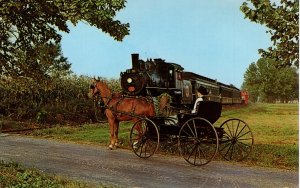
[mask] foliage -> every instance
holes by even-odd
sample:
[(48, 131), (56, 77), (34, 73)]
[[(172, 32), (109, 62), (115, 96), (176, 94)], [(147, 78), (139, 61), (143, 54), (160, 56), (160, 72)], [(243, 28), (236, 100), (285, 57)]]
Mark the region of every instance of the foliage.
[(21, 77), (12, 79), (4, 79), (0, 80), (0, 97), (2, 101), (0, 105), (0, 114), (6, 117), (9, 117), (19, 121), (30, 120), (35, 121), (38, 123), (64, 123), (64, 121), (72, 121), (72, 119), (82, 123), (88, 119), (90, 119), (92, 115), (88, 114), (93, 112), (91, 108), (93, 106), (91, 101), (86, 97), (89, 85), (89, 79), (88, 77), (72, 75), (65, 75), (67, 76), (53, 77), (52, 80), (37, 80), (26, 77)]
[[(44, 66), (55, 66), (53, 59), (48, 59), (43, 56), (53, 53), (53, 46), (59, 45), (61, 40), (61, 36), (57, 31), (69, 32), (67, 23), (70, 22), (75, 25), (79, 22), (85, 22), (107, 33), (116, 40), (121, 41), (123, 37), (129, 34), (129, 23), (123, 24), (119, 21), (114, 19), (116, 12), (125, 7), (125, 0), (97, 0), (83, 1), (51, 0), (47, 1), (41, 0), (0, 0), (0, 39), (1, 43), (0, 48), (0, 76), (7, 75), (11, 77), (24, 76), (34, 78), (37, 76), (43, 76), (45, 70)], [(61, 60), (65, 61), (63, 56)]]
[(166, 116), (170, 115), (169, 104), (172, 103), (172, 97), (167, 93), (162, 93), (162, 94), (156, 97), (154, 101), (156, 115), (159, 116)]
[(274, 102), (279, 99), (281, 102), (285, 102), (298, 99), (299, 95), (298, 92), (299, 88), (298, 73), (297, 69), (293, 67), (287, 67), (278, 69), (275, 65), (275, 61), (270, 59), (261, 58), (255, 63), (250, 64), (244, 75), (244, 82), (242, 87), (249, 92), (251, 102), (257, 102), (259, 97), (259, 100), (266, 102)]
[[(0, 80), (0, 97), (2, 100), (0, 104), (0, 116), (8, 117), (17, 121), (29, 121), (40, 124), (48, 123), (49, 124), (78, 124), (95, 121), (93, 104), (93, 100), (88, 98), (89, 88), (92, 78), (87, 76), (79, 76), (72, 74), (65, 74), (57, 72), (55, 76), (53, 73), (51, 80), (37, 80), (26, 77), (22, 77), (11, 79), (4, 79)], [(121, 87), (119, 81), (115, 79), (107, 79), (107, 82), (110, 88), (112, 88), (113, 92), (119, 92)]]
[(21, 166), (15, 163), (5, 163), (2, 161), (0, 161), (0, 187), (23, 188), (36, 188), (45, 187), (49, 188), (68, 187), (72, 188), (73, 187), (83, 187), (81, 188), (88, 187), (92, 187), (94, 186), (74, 181), (66, 180), (59, 177), (51, 176), (47, 176), (38, 171), (34, 169), (25, 169)]
[(259, 53), (268, 58), (275, 59), (279, 66), (289, 66), (294, 65), (299, 67), (299, 4), (299, 0), (280, 0), (280, 3), (271, 3), (270, 0), (246, 0), (241, 7), (241, 11), (246, 15), (244, 16), (254, 22), (264, 25), (270, 29), (270, 30), (267, 32), (271, 34), (271, 40), (274, 46), (269, 47), (267, 50), (259, 49)]
[(12, 61), (5, 61), (7, 60), (0, 61), (2, 67), (0, 70), (0, 78), (4, 79), (8, 77), (13, 78), (21, 77), (25, 77), (32, 78), (38, 80), (50, 79), (52, 74), (56, 72), (61, 71), (70, 72), (69, 70), (71, 66), (63, 55), (61, 51), (61, 45), (57, 44), (50, 42), (51, 43), (39, 44), (30, 50), (32, 51), (23, 51), (19, 49), (15, 51), (15, 54), (11, 54), (13, 59)]

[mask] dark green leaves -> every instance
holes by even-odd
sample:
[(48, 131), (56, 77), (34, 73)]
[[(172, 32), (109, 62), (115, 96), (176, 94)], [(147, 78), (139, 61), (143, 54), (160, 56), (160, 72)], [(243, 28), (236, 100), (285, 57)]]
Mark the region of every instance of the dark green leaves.
[(278, 62), (282, 62), (278, 66), (282, 67), (295, 65), (295, 66), (299, 67), (299, 28), (298, 24), (299, 20), (299, 0), (281, 0), (279, 4), (273, 3), (271, 5), (270, 0), (247, 0), (247, 2), (244, 2), (241, 7), (241, 11), (245, 14), (245, 18), (247, 18), (254, 22), (264, 25), (270, 29), (268, 32), (271, 34), (271, 41), (273, 42), (273, 46), (265, 50), (261, 49), (260, 48), (259, 53), (264, 57), (274, 59)]
[[(125, 36), (129, 34), (129, 23), (124, 24), (119, 21), (114, 19), (116, 12), (125, 7), (125, 0), (87, 0), (89, 1), (76, 0), (0, 0), (0, 77), (5, 76), (9, 76), (13, 77), (20, 76), (30, 77), (34, 78), (48, 75), (47, 69), (51, 66), (65, 70), (70, 68), (64, 57), (60, 53), (60, 60), (62, 64), (60, 64), (55, 60), (56, 56), (50, 57), (53, 50), (53, 45), (60, 45), (61, 37), (58, 31), (69, 32), (67, 22), (71, 22), (75, 25), (79, 22), (85, 22), (107, 33), (117, 41), (121, 41)], [(45, 56), (49, 59), (45, 62)]]

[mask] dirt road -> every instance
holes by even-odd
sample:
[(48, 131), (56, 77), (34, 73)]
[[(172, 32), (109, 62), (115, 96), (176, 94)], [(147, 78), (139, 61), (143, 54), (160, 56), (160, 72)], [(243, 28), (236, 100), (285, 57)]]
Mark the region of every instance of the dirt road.
[(31, 138), (13, 135), (0, 135), (0, 160), (9, 161), (14, 161), (29, 167), (34, 167), (47, 173), (59, 175), (94, 183), (106, 183), (124, 187), (203, 187), (207, 188), (212, 187), (239, 187), (243, 188), (254, 187), (290, 188), (294, 187), (298, 187), (298, 173), (294, 172), (275, 169), (268, 169), (253, 167), (248, 167), (230, 163), (214, 161), (203, 167), (195, 167), (191, 166), (178, 156), (166, 156), (157, 154), (148, 159), (140, 159), (131, 152), (127, 150), (118, 149), (112, 151), (100, 146), (66, 143), (52, 140)]

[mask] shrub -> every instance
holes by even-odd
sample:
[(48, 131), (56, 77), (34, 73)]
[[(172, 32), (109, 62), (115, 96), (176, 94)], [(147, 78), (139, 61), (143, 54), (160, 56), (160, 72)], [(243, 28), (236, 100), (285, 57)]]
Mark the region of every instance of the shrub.
[[(12, 79), (12, 78), (0, 79), (0, 98), (3, 99), (0, 105), (0, 116), (12, 119), (18, 121), (29, 121), (40, 124), (46, 123), (55, 124), (57, 123), (62, 124), (71, 124), (69, 123), (81, 124), (86, 122), (95, 121), (94, 112), (93, 100), (89, 99), (87, 95), (89, 91), (90, 81), (92, 78), (88, 76), (78, 76), (74, 74), (61, 75), (57, 74), (46, 80), (34, 80), (30, 78), (21, 77)], [(114, 79), (108, 80), (109, 87), (112, 88), (113, 92), (119, 92), (121, 89), (119, 81)]]

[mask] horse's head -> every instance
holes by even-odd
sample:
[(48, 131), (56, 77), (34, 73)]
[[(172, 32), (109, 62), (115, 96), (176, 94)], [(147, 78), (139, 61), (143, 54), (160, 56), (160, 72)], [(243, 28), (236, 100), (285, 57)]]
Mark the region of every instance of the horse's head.
[(88, 94), (90, 98), (93, 98), (97, 96), (99, 97), (100, 96), (104, 102), (107, 102), (108, 99), (112, 97), (112, 95), (111, 91), (108, 86), (105, 82), (106, 81), (103, 81), (94, 79), (93, 78), (92, 83), (90, 86), (90, 90), (89, 94)]
[(89, 93), (88, 94), (89, 98), (94, 98), (95, 96), (100, 94), (100, 90), (97, 88), (97, 84), (98, 80), (94, 79), (93, 78), (91, 85), (90, 86)]

